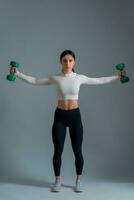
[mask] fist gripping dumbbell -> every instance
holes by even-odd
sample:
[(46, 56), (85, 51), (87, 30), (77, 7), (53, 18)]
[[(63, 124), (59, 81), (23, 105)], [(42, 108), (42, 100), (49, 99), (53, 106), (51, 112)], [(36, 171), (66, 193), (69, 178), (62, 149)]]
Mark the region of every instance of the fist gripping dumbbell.
[[(116, 67), (117, 70), (120, 70), (120, 72), (124, 71), (125, 65), (124, 63), (119, 63), (121, 64), (117, 64)], [(121, 83), (125, 83), (129, 81), (129, 77), (126, 76), (121, 74), (121, 78), (120, 79)]]
[[(10, 81), (15, 81), (16, 77), (15, 72), (11, 72), (10, 70), (10, 74), (7, 75), (6, 79)], [(19, 67), (19, 63), (15, 61), (11, 61), (10, 64), (11, 68), (12, 67), (18, 68)]]

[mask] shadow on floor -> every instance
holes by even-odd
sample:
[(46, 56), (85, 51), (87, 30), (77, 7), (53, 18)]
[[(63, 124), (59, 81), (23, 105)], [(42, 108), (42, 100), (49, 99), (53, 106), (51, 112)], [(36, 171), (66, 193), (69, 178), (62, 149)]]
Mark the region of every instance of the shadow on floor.
[[(45, 188), (49, 188), (51, 191), (54, 182), (48, 181), (37, 181), (28, 179), (26, 180), (21, 180), (23, 179), (19, 180), (8, 179), (0, 181), (3, 183), (7, 183), (8, 184), (10, 183), (19, 185), (32, 186)], [(61, 184), (61, 186), (67, 188), (72, 188), (70, 189), (74, 190), (74, 186), (66, 184)]]

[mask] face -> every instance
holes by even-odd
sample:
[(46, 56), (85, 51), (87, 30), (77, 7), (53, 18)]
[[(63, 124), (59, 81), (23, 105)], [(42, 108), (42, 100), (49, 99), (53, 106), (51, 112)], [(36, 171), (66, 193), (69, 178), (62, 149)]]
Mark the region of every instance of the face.
[(75, 64), (75, 60), (74, 60), (73, 56), (68, 54), (69, 55), (65, 55), (62, 59), (61, 61), (62, 67), (62, 71), (66, 73), (72, 72), (72, 69)]

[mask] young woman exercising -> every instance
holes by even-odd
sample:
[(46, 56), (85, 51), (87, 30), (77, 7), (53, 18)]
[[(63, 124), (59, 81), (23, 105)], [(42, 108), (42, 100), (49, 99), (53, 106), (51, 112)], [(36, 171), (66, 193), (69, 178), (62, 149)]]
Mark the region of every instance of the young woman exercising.
[(54, 172), (55, 176), (55, 182), (53, 186), (52, 191), (56, 192), (60, 191), (61, 187), (61, 179), (60, 175), (61, 163), (61, 158), (63, 150), (66, 133), (66, 127), (69, 127), (69, 131), (71, 140), (72, 147), (75, 157), (76, 176), (75, 189), (74, 191), (79, 192), (83, 191), (81, 181), (82, 172), (83, 168), (84, 161), (82, 153), (83, 129), (83, 125), (82, 123), (80, 110), (78, 104), (78, 95), (81, 84), (96, 85), (94, 84), (104, 84), (109, 83), (118, 79), (125, 73), (125, 71), (119, 72), (118, 75), (115, 75), (108, 77), (91, 78), (81, 74), (75, 73), (74, 68), (76, 61), (75, 55), (73, 51), (69, 50), (66, 50), (61, 53), (60, 58), (60, 64), (62, 65), (62, 69), (60, 73), (52, 75), (48, 78), (40, 78), (38, 79), (34, 77), (26, 75), (22, 73), (17, 69), (13, 67), (10, 68), (10, 72), (14, 72), (18, 78), (19, 78), (30, 84), (43, 85), (48, 85), (53, 84), (56, 86), (58, 99), (57, 106), (55, 110), (54, 116), (54, 120), (52, 128), (52, 137), (54, 146), (53, 165)]

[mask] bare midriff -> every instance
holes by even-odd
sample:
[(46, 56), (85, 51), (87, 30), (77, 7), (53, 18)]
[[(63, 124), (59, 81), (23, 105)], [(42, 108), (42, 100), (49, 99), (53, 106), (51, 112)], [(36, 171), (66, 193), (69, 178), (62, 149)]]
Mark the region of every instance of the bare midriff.
[(78, 100), (76, 99), (69, 99), (65, 100), (58, 100), (58, 104), (57, 107), (63, 109), (67, 110), (72, 109), (78, 108)]

